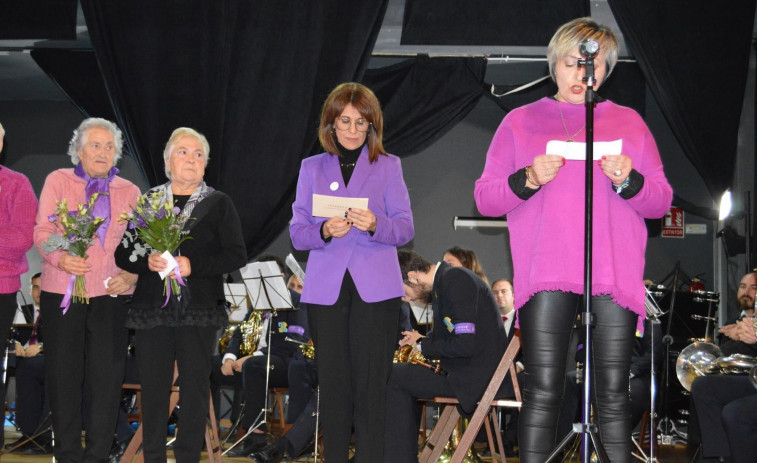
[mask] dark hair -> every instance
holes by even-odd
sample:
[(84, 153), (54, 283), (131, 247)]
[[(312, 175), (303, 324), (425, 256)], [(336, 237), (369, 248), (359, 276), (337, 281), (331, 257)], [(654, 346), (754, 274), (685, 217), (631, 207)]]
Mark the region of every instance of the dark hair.
[(491, 289), (493, 289), (496, 284), (500, 282), (507, 282), (513, 289), (513, 286), (512, 281), (505, 278), (501, 278), (497, 279), (491, 283)]
[(403, 282), (409, 283), (407, 274), (411, 271), (428, 272), (432, 264), (415, 251), (402, 249), (404, 250), (398, 250), (398, 257), (402, 275)]
[(275, 261), (280, 269), (281, 273), (285, 275), (285, 279), (287, 276), (287, 268), (284, 260), (280, 257), (273, 254), (267, 253), (265, 254), (261, 254), (256, 257), (255, 262), (260, 262)]
[(369, 129), (366, 133), (366, 140), (368, 147), (370, 163), (375, 162), (380, 154), (387, 155), (382, 143), (383, 133), (383, 117), (379, 101), (370, 89), (359, 83), (350, 82), (338, 85), (329, 95), (323, 105), (318, 133), (319, 140), (324, 149), (331, 154), (340, 155), (334, 137), (334, 120), (341, 115), (345, 107), (350, 103), (370, 124)]
[(458, 246), (455, 246), (447, 250), (446, 250), (444, 254), (450, 254), (458, 259), (461, 263), (463, 267), (472, 271), (488, 285), (488, 280), (478, 259), (474, 251), (462, 248)]
[(38, 272), (31, 276), (30, 281), (37, 278), (41, 278), (41, 272)]

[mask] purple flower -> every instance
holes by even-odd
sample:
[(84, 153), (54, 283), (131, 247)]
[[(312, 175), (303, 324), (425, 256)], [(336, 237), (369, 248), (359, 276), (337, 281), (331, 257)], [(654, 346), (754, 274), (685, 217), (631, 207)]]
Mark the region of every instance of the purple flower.
[(68, 235), (68, 240), (73, 243), (74, 242), (76, 241), (76, 235), (72, 233)]
[(69, 211), (69, 216), (74, 217), (76, 217), (78, 214), (78, 212), (74, 210), (75, 211)]
[(146, 227), (147, 225), (147, 224), (144, 220), (144, 219), (140, 217), (138, 220), (138, 225), (141, 227)]
[(134, 230), (135, 226), (133, 222), (129, 222), (128, 225), (128, 229), (132, 230), (133, 228)]
[(47, 219), (48, 219), (49, 222), (55, 222), (57, 218), (56, 214), (53, 214), (49, 215)]
[(156, 216), (160, 219), (162, 219), (165, 214), (165, 210), (164, 209), (160, 209), (157, 213)]
[(177, 215), (182, 211), (177, 207), (173, 207), (173, 209), (172, 210), (175, 215)]

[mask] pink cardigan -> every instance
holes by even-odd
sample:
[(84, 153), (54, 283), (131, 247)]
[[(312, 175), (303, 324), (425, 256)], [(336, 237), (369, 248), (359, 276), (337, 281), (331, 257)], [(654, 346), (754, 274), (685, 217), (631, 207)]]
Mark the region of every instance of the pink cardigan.
[(37, 200), (29, 180), (22, 174), (2, 166), (0, 170), (0, 294), (12, 294), (21, 288), (20, 275), (26, 272), (28, 268), (26, 253), (32, 246), (32, 238), (34, 223), (34, 219), (37, 209)]
[[(59, 269), (57, 263), (63, 251), (56, 251), (46, 255), (41, 246), (51, 234), (61, 233), (56, 225), (48, 221), (48, 216), (54, 213), (56, 202), (65, 198), (70, 210), (74, 210), (77, 205), (86, 201), (85, 191), (86, 181), (75, 175), (72, 168), (55, 170), (47, 176), (41, 195), (34, 231), (34, 244), (44, 259), (42, 263), (42, 290), (53, 293), (65, 294), (70, 280), (70, 274)], [(93, 265), (92, 270), (85, 275), (87, 293), (90, 298), (107, 294), (103, 281), (122, 272), (115, 264), (114, 252), (120, 241), (127, 225), (119, 222), (118, 217), (125, 211), (131, 210), (140, 194), (139, 188), (127, 180), (116, 176), (110, 184), (111, 221), (106, 233), (105, 248), (98, 239), (88, 250), (89, 260)], [(124, 293), (131, 295), (133, 288)]]
[[(479, 211), (486, 216), (507, 216), (514, 273), (515, 308), (519, 308), (539, 291), (561, 291), (583, 294), (584, 224), (584, 161), (567, 161), (553, 181), (545, 185), (526, 201), (517, 197), (508, 185), (508, 176), (530, 164), (534, 157), (545, 153), (546, 143), (550, 140), (567, 140), (558, 107), (562, 110), (568, 130), (573, 135), (585, 122), (585, 107), (544, 98), (538, 101), (512, 111), (506, 116), (495, 134), (487, 154), (485, 169), (476, 183), (474, 195)], [(609, 294), (615, 302), (639, 315), (638, 327), (643, 331), (645, 293), (643, 283), (643, 275), (647, 234), (644, 218), (661, 218), (671, 206), (672, 190), (664, 175), (663, 168), (654, 138), (642, 119), (634, 110), (605, 101), (597, 105), (595, 113), (595, 142), (622, 140), (622, 153), (632, 158), (632, 167), (644, 176), (644, 184), (638, 194), (626, 201), (613, 191), (610, 181), (594, 162), (594, 193), (592, 295)], [(577, 142), (585, 142), (585, 131), (575, 138)]]

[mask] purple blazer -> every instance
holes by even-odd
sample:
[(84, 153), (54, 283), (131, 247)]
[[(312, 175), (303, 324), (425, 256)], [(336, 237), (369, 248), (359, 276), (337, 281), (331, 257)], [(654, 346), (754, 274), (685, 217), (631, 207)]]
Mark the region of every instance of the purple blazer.
[[(367, 147), (363, 147), (350, 180), (349, 187), (345, 187), (338, 156), (326, 152), (303, 160), (300, 170), (290, 229), (290, 235), (294, 248), (300, 250), (310, 250), (307, 266), (306, 281), (304, 285), (301, 302), (330, 306), (336, 302), (346, 270), (350, 272), (361, 298), (367, 302), (375, 302), (405, 296), (396, 248), (407, 243), (413, 238), (414, 229), (409, 197), (402, 173), (400, 159), (393, 155), (380, 155), (375, 163), (369, 163)], [(343, 237), (324, 242), (320, 232), (321, 224), (328, 219), (312, 216), (312, 194), (351, 197), (369, 197), (368, 207), (378, 219), (374, 235), (353, 228)]]

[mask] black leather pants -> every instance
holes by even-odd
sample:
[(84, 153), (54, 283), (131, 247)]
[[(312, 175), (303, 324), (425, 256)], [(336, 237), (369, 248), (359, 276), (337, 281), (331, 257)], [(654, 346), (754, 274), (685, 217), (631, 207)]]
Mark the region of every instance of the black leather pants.
[[(583, 310), (582, 296), (564, 292), (541, 292), (536, 294), (519, 310), (519, 314), (525, 370), (525, 384), (523, 390), (523, 403), (519, 424), (520, 463), (542, 463), (564, 436), (556, 436), (556, 428), (565, 391), (566, 356), (575, 356), (573, 352), (568, 352), (572, 327), (578, 313)], [(592, 397), (600, 439), (612, 463), (631, 462), (631, 432), (629, 416), (629, 373), (637, 315), (618, 306), (608, 296), (594, 296), (592, 302), (592, 309), (597, 323), (592, 330)]]

